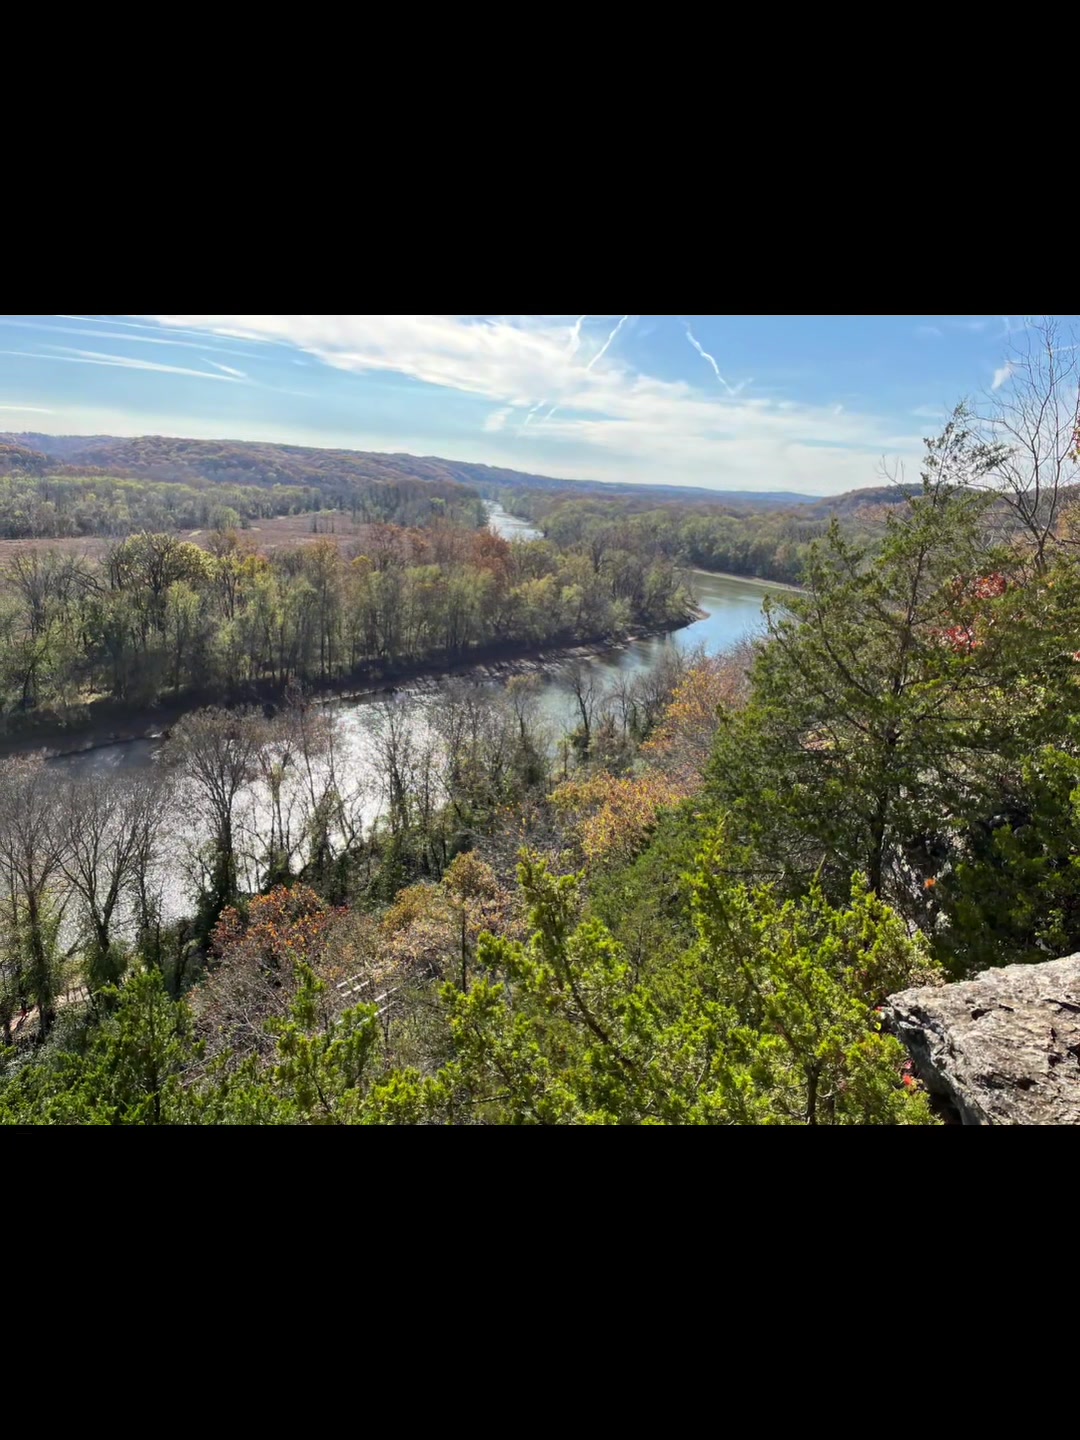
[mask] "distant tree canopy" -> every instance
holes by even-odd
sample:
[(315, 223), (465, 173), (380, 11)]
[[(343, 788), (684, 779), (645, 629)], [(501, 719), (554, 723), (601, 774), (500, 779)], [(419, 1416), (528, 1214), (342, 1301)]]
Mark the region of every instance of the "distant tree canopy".
[(427, 478), (374, 465), (362, 465), (342, 452), (301, 451), (288, 447), (177, 441), (160, 438), (92, 444), (82, 451), (67, 452), (66, 442), (36, 436), (59, 450), (49, 454), (11, 443), (0, 444), (0, 536), (8, 538), (62, 538), (99, 535), (120, 536), (139, 530), (221, 529), (275, 516), (304, 514), (329, 509), (347, 514), (355, 521), (420, 526), (447, 519), (476, 528), (484, 523), (484, 506), (475, 492), (447, 478)]
[(215, 484), (314, 486), (330, 497), (373, 485), (402, 485), (446, 498), (468, 489), (449, 462), (414, 457), (243, 441), (207, 441), (158, 436), (138, 437), (59, 437), (33, 433), (2, 437), (14, 449), (44, 457), (80, 473), (87, 471), (177, 483), (207, 480)]
[(243, 533), (221, 533), (207, 550), (169, 533), (137, 533), (115, 543), (100, 560), (38, 549), (19, 552), (0, 571), (0, 719), (41, 709), (70, 710), (97, 697), (144, 704), (163, 696), (244, 698), (257, 686), (279, 691), (296, 682), (317, 684), (436, 662), (459, 661), (481, 646), (532, 647), (622, 635), (633, 623), (664, 627), (686, 620), (690, 603), (671, 564), (648, 548), (621, 555), (618, 566), (596, 569), (587, 554), (542, 542), (512, 544), (492, 533), (441, 521), (422, 529), (372, 523), (345, 551), (331, 538), (263, 555)]
[[(785, 582), (799, 582), (811, 543), (825, 535), (831, 520), (828, 512), (819, 506), (757, 509), (747, 503), (733, 504), (718, 494), (715, 501), (670, 500), (659, 504), (655, 492), (642, 498), (578, 496), (518, 489), (500, 491), (500, 500), (509, 510), (532, 521), (553, 543), (583, 545), (598, 559), (623, 551), (632, 551), (647, 534), (650, 544), (673, 562), (710, 570)], [(870, 534), (880, 528), (881, 505), (854, 508), (845, 518), (845, 529), (854, 534)]]

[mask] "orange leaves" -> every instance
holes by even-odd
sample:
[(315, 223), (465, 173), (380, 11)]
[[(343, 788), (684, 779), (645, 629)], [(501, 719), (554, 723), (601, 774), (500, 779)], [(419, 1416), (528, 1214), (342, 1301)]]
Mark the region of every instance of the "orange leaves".
[(472, 566), (490, 571), (497, 581), (500, 590), (507, 588), (509, 584), (512, 552), (509, 542), (502, 537), (489, 530), (483, 530), (468, 536), (471, 546), (471, 555), (469, 559)]
[(279, 886), (266, 895), (254, 897), (250, 902), (246, 921), (234, 907), (224, 911), (211, 937), (212, 951), (223, 964), (254, 963), (263, 968), (283, 968), (300, 959), (313, 964), (322, 953), (327, 935), (340, 912), (332, 910), (310, 887), (298, 885), (291, 888)]
[[(269, 1056), (275, 1045), (265, 1026), (271, 1017), (284, 1015), (296, 991), (298, 961), (309, 965), (326, 978), (334, 978), (343, 955), (338, 940), (343, 911), (332, 909), (305, 885), (279, 886), (266, 895), (251, 898), (246, 919), (236, 908), (225, 909), (210, 939), (217, 964), (190, 996), (203, 1038), (207, 1039), (210, 1054), (222, 1053), (236, 1058), (253, 1051)], [(337, 993), (329, 992), (328, 1004)]]
[(736, 656), (714, 656), (693, 665), (679, 681), (650, 740), (642, 746), (641, 754), (650, 767), (632, 776), (617, 777), (604, 771), (583, 780), (569, 780), (552, 792), (552, 804), (575, 820), (576, 837), (586, 860), (596, 863), (630, 859), (640, 848), (662, 808), (676, 804), (699, 789), (712, 749), (720, 711), (739, 705), (745, 694), (746, 666)]
[(421, 882), (401, 890), (381, 920), (385, 957), (391, 968), (440, 970), (460, 956), (463, 942), (470, 951), (483, 931), (512, 936), (521, 935), (520, 917), (516, 916), (517, 894), (500, 881), (490, 866), (473, 852), (459, 853), (439, 883)]
[(629, 859), (634, 855), (655, 823), (659, 810), (685, 797), (688, 789), (677, 779), (653, 769), (637, 776), (618, 777), (602, 772), (585, 781), (569, 781), (558, 787), (550, 797), (556, 808), (577, 817), (577, 837), (585, 857), (589, 862)]
[(974, 599), (983, 600), (997, 598), (1005, 594), (1007, 587), (1007, 582), (1004, 576), (999, 573), (978, 578), (972, 587), (972, 595)]
[(642, 748), (642, 753), (661, 762), (665, 769), (677, 771), (688, 784), (703, 772), (709, 758), (716, 729), (718, 711), (734, 707), (742, 699), (745, 682), (745, 668), (732, 658), (719, 656), (711, 658), (691, 669), (679, 683), (652, 737)]

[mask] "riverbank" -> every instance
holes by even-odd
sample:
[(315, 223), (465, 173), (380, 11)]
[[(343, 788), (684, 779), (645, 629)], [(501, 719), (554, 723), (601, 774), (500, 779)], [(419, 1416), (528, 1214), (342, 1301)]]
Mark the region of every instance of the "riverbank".
[[(386, 668), (358, 683), (355, 676), (310, 689), (308, 696), (315, 704), (359, 703), (401, 690), (423, 692), (453, 678), (505, 679), (518, 674), (551, 672), (573, 661), (619, 652), (633, 643), (677, 631), (705, 618), (707, 613), (695, 605), (685, 618), (659, 626), (634, 627), (619, 638), (531, 649), (524, 645), (486, 646), (459, 661)], [(0, 734), (0, 757), (42, 752), (51, 760), (141, 740), (161, 740), (185, 714), (214, 703), (230, 708), (248, 704), (271, 706), (281, 703), (282, 688), (258, 684), (241, 695), (182, 697), (133, 708), (112, 700), (92, 703), (66, 722), (59, 716), (21, 734)]]
[(718, 572), (697, 567), (689, 567), (689, 573), (706, 576), (710, 578), (733, 582), (743, 583), (762, 588), (794, 593), (804, 593), (805, 587), (792, 583), (775, 581), (753, 576), (738, 575), (728, 572)]

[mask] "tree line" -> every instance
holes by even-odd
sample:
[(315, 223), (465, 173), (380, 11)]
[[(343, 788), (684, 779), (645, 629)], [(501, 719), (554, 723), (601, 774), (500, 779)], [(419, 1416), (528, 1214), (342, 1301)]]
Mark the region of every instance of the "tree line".
[[(654, 495), (645, 502), (631, 497), (568, 498), (547, 492), (514, 489), (500, 492), (501, 503), (510, 511), (531, 521), (548, 538), (560, 545), (581, 545), (601, 553), (611, 548), (631, 548), (645, 535), (674, 563), (710, 570), (789, 583), (799, 582), (812, 543), (826, 535), (830, 519), (809, 507), (736, 513), (719, 498), (714, 503), (676, 501), (657, 504)], [(857, 517), (844, 521), (849, 531), (870, 534), (872, 526)]]
[[(300, 488), (319, 493), (327, 506), (350, 505), (354, 495), (397, 493), (412, 503), (424, 504), (424, 498), (442, 500), (448, 508), (476, 501), (476, 491), (453, 463), (436, 459), (245, 441), (206, 441), (173, 437), (53, 436), (32, 432), (0, 437), (0, 473), (100, 475), (194, 486), (201, 484)], [(384, 513), (382, 519), (399, 518)]]
[(333, 539), (263, 554), (240, 532), (215, 533), (206, 549), (168, 534), (136, 534), (112, 545), (100, 559), (39, 550), (17, 553), (0, 572), (0, 715), (16, 725), (44, 710), (72, 715), (97, 697), (143, 705), (161, 697), (241, 697), (298, 683), (323, 684), (464, 658), (484, 647), (530, 647), (623, 634), (632, 625), (666, 626), (686, 619), (689, 601), (673, 566), (642, 535), (638, 548), (596, 556), (546, 543), (513, 545), (486, 531), (440, 522), (421, 530), (378, 524), (369, 526), (349, 556)]
[(421, 527), (440, 517), (476, 526), (483, 521), (483, 507), (476, 497), (433, 496), (419, 485), (414, 489), (381, 485), (357, 489), (348, 495), (329, 495), (320, 488), (304, 486), (159, 482), (102, 475), (50, 475), (0, 475), (0, 536), (12, 539), (75, 538), (85, 536), (122, 536), (141, 531), (162, 532), (207, 529), (247, 528), (252, 523), (278, 516), (303, 515), (346, 516), (356, 524), (379, 522)]
[(170, 531), (201, 528), (225, 530), (275, 516), (314, 514), (325, 510), (349, 516), (354, 523), (380, 522), (412, 527), (449, 520), (475, 529), (485, 523), (484, 506), (475, 491), (449, 481), (428, 481), (413, 477), (390, 478), (313, 471), (313, 481), (294, 479), (288, 468), (268, 471), (251, 465), (220, 470), (204, 460), (202, 467), (133, 463), (131, 468), (104, 469), (95, 465), (60, 463), (38, 451), (0, 442), (0, 535), (9, 538), (60, 538), (103, 535), (122, 536), (139, 531)]

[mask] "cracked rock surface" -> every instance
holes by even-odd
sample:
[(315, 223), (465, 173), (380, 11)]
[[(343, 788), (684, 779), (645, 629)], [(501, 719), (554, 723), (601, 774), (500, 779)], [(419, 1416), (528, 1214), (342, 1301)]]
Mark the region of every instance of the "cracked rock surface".
[(935, 987), (912, 988), (889, 997), (883, 1008), (883, 1023), (909, 1050), (921, 1081), (965, 1124), (1080, 1124), (1080, 953), (1054, 961), (989, 970), (970, 981)]

